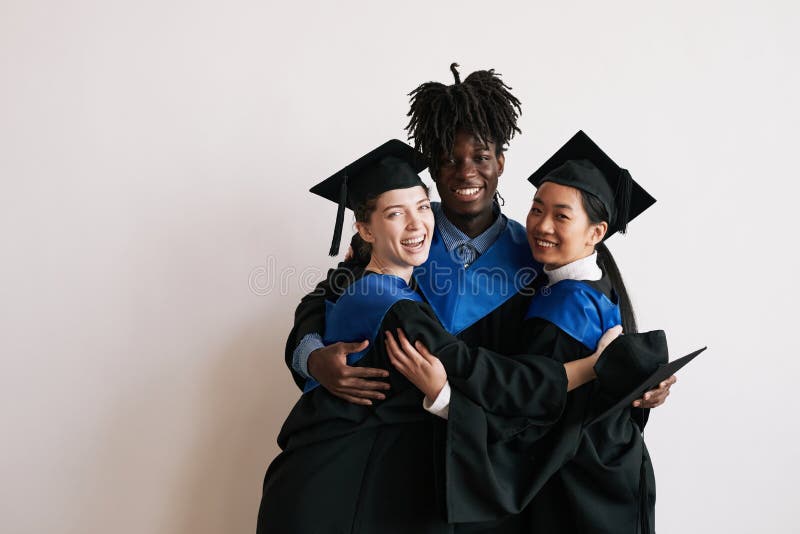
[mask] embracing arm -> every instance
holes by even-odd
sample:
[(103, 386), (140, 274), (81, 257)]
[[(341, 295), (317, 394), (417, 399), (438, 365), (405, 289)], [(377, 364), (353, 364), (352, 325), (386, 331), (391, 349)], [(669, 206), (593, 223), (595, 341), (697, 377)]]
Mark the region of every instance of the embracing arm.
[[(444, 462), (447, 516), (450, 522), (484, 521), (520, 512), (549, 478), (571, 455), (571, 444), (576, 443), (583, 412), (574, 408), (572, 400), (567, 401), (568, 374), (565, 364), (590, 352), (572, 343), (544, 324), (527, 323), (525, 328), (538, 335), (540, 348), (559, 352), (556, 358), (525, 355), (507, 357), (482, 349), (471, 349), (444, 331), (426, 311), (426, 306), (406, 304), (392, 308), (400, 317), (383, 322), (385, 327), (402, 327), (406, 333), (397, 335), (409, 353), (417, 352), (413, 342), (421, 341), (439, 358), (420, 346), (419, 359), (388, 356), (402, 374), (412, 376), (440, 368), (446, 371), (448, 385), (452, 385), (452, 399), (447, 416)], [(575, 386), (594, 373), (588, 359), (584, 368), (576, 369)], [(443, 382), (439, 381), (419, 382), (420, 390), (434, 395)], [(401, 345), (386, 337), (387, 356), (393, 343), (398, 350)], [(583, 387), (568, 399), (589, 390)]]
[[(543, 422), (556, 420), (563, 409), (568, 386), (575, 387), (593, 378), (592, 362), (588, 360), (569, 367), (569, 374), (561, 361), (527, 355), (506, 356), (481, 348), (471, 348), (444, 330), (426, 305), (410, 302), (401, 302), (393, 306), (384, 320), (383, 329), (390, 331), (403, 328), (404, 333), (399, 338), (404, 350), (392, 338), (386, 337), (386, 349), (393, 365), (419, 387), (431, 402), (447, 384), (494, 414), (538, 419)], [(425, 344), (425, 357), (414, 349), (414, 342)]]
[(347, 354), (359, 352), (367, 347), (368, 341), (355, 342), (351, 343), (339, 342), (326, 346), (322, 343), (322, 335), (325, 329), (325, 316), (326, 300), (334, 300), (343, 293), (347, 286), (363, 274), (363, 265), (352, 261), (346, 261), (328, 272), (326, 279), (319, 283), (316, 288), (302, 299), (295, 312), (295, 324), (287, 340), (285, 352), (285, 360), (298, 386), (302, 389), (307, 378), (312, 377), (333, 395), (354, 404), (371, 405), (373, 400), (380, 400), (386, 397), (383, 392), (389, 389), (389, 384), (374, 378), (385, 378), (389, 373), (383, 369), (347, 366)]
[[(287, 339), (285, 350), (285, 361), (287, 366), (292, 372), (295, 381), (301, 389), (308, 376), (306, 363), (310, 352), (323, 346), (321, 340), (325, 327), (325, 300), (335, 300), (342, 292), (342, 282), (353, 279), (356, 275), (355, 265), (343, 262), (335, 269), (330, 269), (325, 279), (318, 283), (314, 290), (303, 297), (295, 311), (293, 327)], [(302, 342), (306, 347), (300, 347)]]

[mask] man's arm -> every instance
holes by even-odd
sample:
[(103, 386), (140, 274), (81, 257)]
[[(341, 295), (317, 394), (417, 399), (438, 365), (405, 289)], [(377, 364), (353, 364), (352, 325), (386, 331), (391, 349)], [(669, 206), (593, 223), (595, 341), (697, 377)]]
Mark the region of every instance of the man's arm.
[(298, 387), (302, 389), (307, 379), (312, 377), (331, 393), (349, 402), (366, 405), (372, 404), (371, 399), (380, 400), (386, 397), (382, 392), (389, 389), (389, 385), (385, 382), (373, 379), (388, 377), (388, 371), (381, 369), (347, 366), (346, 359), (348, 354), (363, 350), (369, 344), (366, 340), (360, 343), (335, 343), (328, 346), (323, 345), (322, 338), (325, 328), (325, 300), (335, 301), (344, 291), (349, 284), (362, 275), (364, 266), (354, 261), (345, 261), (336, 268), (329, 270), (326, 279), (320, 282), (312, 292), (303, 297), (295, 312), (295, 322), (286, 342), (285, 353), (285, 361)]

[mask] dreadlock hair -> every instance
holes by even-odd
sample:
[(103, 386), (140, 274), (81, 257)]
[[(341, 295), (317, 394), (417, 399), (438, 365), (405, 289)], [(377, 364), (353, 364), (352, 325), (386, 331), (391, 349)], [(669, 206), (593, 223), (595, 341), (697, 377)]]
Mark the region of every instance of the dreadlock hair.
[(409, 140), (413, 139), (415, 148), (423, 153), (430, 163), (431, 174), (436, 180), (441, 154), (451, 154), (456, 133), (460, 130), (466, 131), (483, 141), (495, 143), (498, 155), (504, 150), (509, 140), (517, 133), (522, 133), (515, 123), (521, 112), (520, 101), (510, 93), (510, 89), (493, 69), (474, 71), (462, 83), (455, 62), (449, 67), (455, 78), (455, 84), (449, 86), (436, 82), (425, 82), (409, 93), (410, 99), (409, 123), (406, 127)]

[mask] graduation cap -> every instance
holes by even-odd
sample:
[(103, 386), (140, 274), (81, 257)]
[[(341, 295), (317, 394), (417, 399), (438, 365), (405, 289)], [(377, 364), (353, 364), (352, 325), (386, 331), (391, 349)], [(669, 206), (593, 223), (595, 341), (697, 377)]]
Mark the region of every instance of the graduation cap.
[(407, 188), (424, 185), (418, 174), (428, 166), (422, 155), (404, 142), (392, 139), (368, 153), (310, 189), (311, 192), (338, 204), (338, 208), (333, 237), (329, 254), (335, 257), (339, 252), (345, 208), (351, 209), (367, 200), (389, 190)]
[(655, 203), (655, 199), (637, 183), (632, 178), (627, 170), (620, 167), (582, 131), (579, 131), (569, 140), (535, 172), (527, 179), (537, 188), (547, 181), (576, 188), (594, 195), (603, 203), (610, 217), (609, 226), (604, 240), (617, 232), (625, 233), (627, 225), (633, 219)]
[(609, 402), (599, 402), (594, 406), (587, 425), (598, 421), (631, 405), (633, 401), (642, 397), (645, 392), (655, 388), (660, 382), (673, 375), (708, 347), (704, 347), (668, 363), (668, 352), (665, 331), (657, 330), (651, 332), (623, 335), (615, 339), (602, 353), (595, 366), (599, 386), (606, 396), (615, 400)]

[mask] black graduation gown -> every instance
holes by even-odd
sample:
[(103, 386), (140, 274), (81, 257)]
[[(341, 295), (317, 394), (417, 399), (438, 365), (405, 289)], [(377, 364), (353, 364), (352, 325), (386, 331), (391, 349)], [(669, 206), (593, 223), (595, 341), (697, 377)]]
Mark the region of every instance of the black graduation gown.
[[(522, 333), (525, 314), (528, 309), (532, 295), (547, 279), (539, 276), (533, 279), (524, 290), (517, 292), (469, 326), (459, 331), (456, 337), (473, 347), (480, 346), (497, 353), (509, 355), (525, 353)], [(354, 261), (347, 261), (339, 264), (338, 268), (329, 270), (325, 279), (316, 286), (315, 290), (304, 297), (296, 309), (294, 326), (287, 339), (285, 351), (285, 362), (298, 386), (302, 389), (306, 380), (292, 368), (292, 358), (294, 350), (305, 335), (325, 331), (325, 300), (335, 301), (353, 281), (363, 276), (364, 265)], [(452, 521), (460, 523), (455, 530), (458, 534), (476, 533), (511, 532), (527, 528), (517, 515), (509, 516), (503, 507), (492, 506), (475, 508), (475, 513), (469, 511), (469, 506), (460, 507), (461, 514), (448, 504), (442, 512)], [(501, 238), (512, 241), (515, 245), (507, 247), (499, 259), (503, 262), (514, 256), (518, 258), (530, 256), (524, 229), (516, 221), (509, 220), (508, 225)], [(445, 476), (444, 463), (441, 455), (446, 445), (447, 435), (444, 425), (435, 425), (436, 449), (439, 453), (436, 465), (438, 481), (443, 481)], [(489, 419), (503, 418), (501, 414), (488, 413)], [(483, 259), (489, 261), (488, 266), (492, 267), (490, 256), (485, 254)], [(463, 502), (460, 497), (445, 502)], [(445, 488), (441, 487), (437, 490), (444, 495)], [(457, 404), (458, 393), (454, 392), (454, 399)], [(500, 419), (496, 425), (505, 426)], [(481, 406), (476, 406), (475, 410), (482, 410)], [(471, 480), (464, 482), (474, 485)], [(490, 249), (489, 254), (496, 252)]]
[(403, 328), (411, 340), (421, 340), (439, 357), (447, 371), (452, 391), (451, 401), (461, 398), (499, 417), (524, 417), (543, 427), (553, 424), (559, 417), (566, 401), (566, 376), (562, 364), (545, 358), (507, 357), (481, 349), (472, 349), (443, 330), (428, 305), (402, 299), (391, 306), (381, 323), (378, 338), (367, 353), (356, 365), (385, 368), (390, 372), (391, 389), (386, 399), (372, 407), (358, 406), (341, 400), (319, 387), (302, 396), (284, 424), (278, 439), (283, 451), (271, 464), (266, 474), (259, 518), (259, 532), (420, 532), (453, 532), (442, 509), (442, 449), (434, 445), (434, 429), (446, 423), (422, 410), (422, 394), (390, 365), (382, 338), (382, 331)]
[[(525, 428), (508, 441), (494, 448), (489, 444), (487, 454), (494, 474), (501, 483), (495, 489), (494, 498), (512, 508), (528, 504), (522, 516), (529, 525), (528, 532), (589, 533), (638, 533), (641, 513), (645, 513), (650, 532), (654, 532), (655, 479), (649, 456), (641, 434), (647, 411), (628, 407), (597, 421), (594, 417), (616, 401), (616, 396), (603, 390), (604, 377), (601, 373), (596, 380), (570, 393), (565, 411), (560, 420), (545, 434), (535, 427)], [(540, 354), (551, 354), (554, 359), (563, 363), (590, 355), (593, 351), (552, 323), (538, 317), (526, 321), (527, 351)], [(585, 282), (610, 298), (612, 293), (610, 282), (605, 277), (599, 282)], [(478, 420), (481, 412), (477, 407), (461, 408)], [(451, 406), (451, 418), (460, 410)], [(640, 491), (647, 495), (640, 501)]]
[[(546, 277), (538, 276), (528, 283), (522, 290), (511, 295), (503, 302), (466, 328), (459, 330), (455, 337), (474, 347), (483, 347), (491, 351), (506, 355), (526, 353), (522, 334), (525, 315), (532, 296), (538, 287), (546, 282)], [(339, 264), (336, 269), (330, 269), (325, 279), (318, 284), (312, 292), (304, 296), (296, 309), (293, 328), (288, 336), (285, 348), (285, 362), (298, 386), (302, 389), (306, 379), (292, 368), (293, 352), (304, 337), (310, 333), (320, 333), (325, 331), (325, 301), (335, 301), (351, 283), (363, 275), (365, 264), (354, 261), (347, 261)], [(507, 228), (498, 240), (516, 241), (514, 245), (506, 247), (506, 252), (498, 259), (505, 260), (512, 254), (530, 256), (524, 228), (512, 220), (508, 220)], [(489, 262), (488, 266), (473, 264), (470, 269), (491, 267), (491, 255), (496, 253), (495, 244), (481, 257)], [(458, 273), (452, 273), (450, 277), (454, 280)], [(512, 274), (508, 280), (511, 285)], [(513, 239), (507, 239), (511, 233)], [(477, 295), (479, 301), (482, 295)]]

